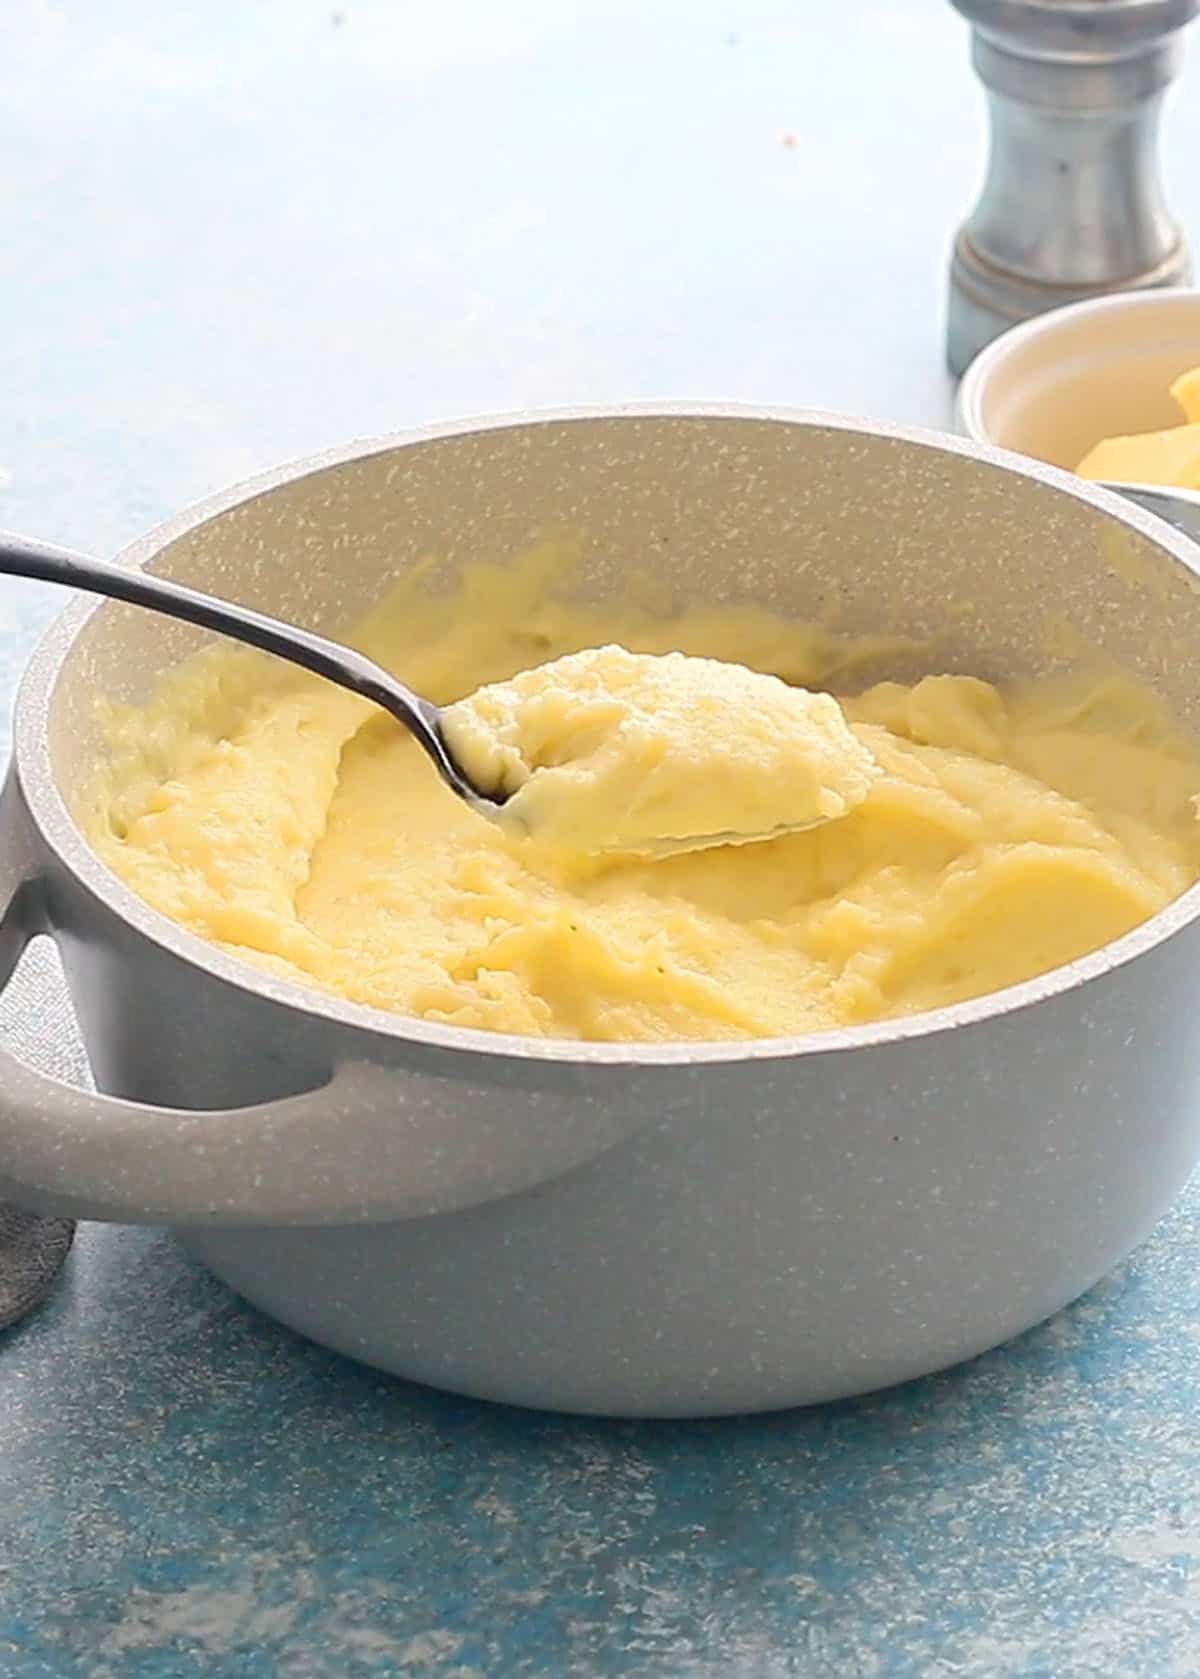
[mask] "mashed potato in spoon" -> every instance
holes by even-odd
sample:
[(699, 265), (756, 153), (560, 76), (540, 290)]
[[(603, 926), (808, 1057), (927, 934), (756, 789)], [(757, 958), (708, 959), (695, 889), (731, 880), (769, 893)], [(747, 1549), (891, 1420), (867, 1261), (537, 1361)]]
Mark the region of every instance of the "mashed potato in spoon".
[(733, 663), (672, 653), (640, 655), (612, 644), (570, 654), (477, 691), (442, 713), (446, 742), (475, 785), (503, 796), (500, 825), (541, 842), (585, 853), (620, 851), (656, 856), (758, 841), (840, 818), (864, 800), (878, 769), (866, 745), (851, 731), (837, 701)]

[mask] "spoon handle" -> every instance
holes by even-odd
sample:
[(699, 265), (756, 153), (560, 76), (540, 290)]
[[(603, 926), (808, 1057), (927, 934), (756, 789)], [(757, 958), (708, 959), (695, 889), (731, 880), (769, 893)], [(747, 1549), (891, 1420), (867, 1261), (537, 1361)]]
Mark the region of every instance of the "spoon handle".
[(1200, 542), (1200, 496), (1186, 490), (1180, 493), (1168, 488), (1120, 483), (1108, 483), (1104, 487), (1115, 491), (1166, 521), (1183, 534)]
[(0, 573), (55, 583), (144, 607), (233, 638), (298, 665), (381, 706), (413, 734), (453, 792), (477, 805), (482, 798), (453, 760), (443, 739), (437, 707), (405, 686), (376, 663), (355, 650), (317, 634), (165, 578), (122, 567), (35, 540), (0, 532)]

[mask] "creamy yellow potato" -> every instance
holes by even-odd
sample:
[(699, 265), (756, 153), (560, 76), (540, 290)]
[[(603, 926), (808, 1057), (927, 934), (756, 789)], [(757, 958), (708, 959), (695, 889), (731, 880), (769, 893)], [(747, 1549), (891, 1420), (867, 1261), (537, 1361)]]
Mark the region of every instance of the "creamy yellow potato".
[(611, 645), (568, 654), (481, 689), (446, 709), (442, 726), (447, 743), (477, 789), (504, 798), (499, 817), (503, 825), (546, 844), (589, 853), (618, 850), (656, 855), (753, 841), (842, 816), (864, 799), (878, 768), (831, 695), (815, 694), (738, 664), (681, 654), (639, 654)]
[(214, 648), (172, 673), (147, 707), (111, 711), (112, 760), (97, 783), (89, 823), (97, 847), (113, 869), (155, 908), (247, 960), (357, 1001), (459, 1025), (548, 1036), (617, 1040), (728, 1039), (793, 1033), (898, 1016), (996, 989), (1054, 967), (1125, 932), (1180, 893), (1200, 875), (1196, 812), (1200, 759), (1154, 697), (1111, 675), (998, 688), (967, 677), (934, 675), (909, 687), (886, 683), (855, 694), (857, 668), (880, 650), (748, 608), (699, 609), (668, 621), (628, 604), (573, 606), (551, 598), (558, 560), (549, 552), (510, 572), (478, 567), (455, 597), (438, 596), (415, 578), (374, 614), (354, 639), (440, 703), (589, 647), (722, 658), (816, 690), (837, 691), (850, 733), (877, 769), (848, 813), (802, 833), (664, 858), (587, 854), (504, 830), (455, 799), (405, 732), (365, 702), (246, 650)]
[(1187, 423), (1160, 431), (1116, 437), (1101, 441), (1088, 452), (1077, 468), (1080, 475), (1095, 481), (1107, 481), (1200, 489), (1200, 366), (1174, 381), (1170, 393), (1179, 406)]

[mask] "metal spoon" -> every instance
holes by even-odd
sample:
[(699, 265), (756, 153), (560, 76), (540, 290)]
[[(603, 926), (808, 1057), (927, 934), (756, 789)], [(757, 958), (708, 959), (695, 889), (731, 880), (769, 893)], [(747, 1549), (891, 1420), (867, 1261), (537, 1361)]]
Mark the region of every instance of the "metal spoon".
[(445, 741), (438, 706), (411, 690), (363, 654), (322, 636), (164, 578), (121, 567), (36, 541), (0, 532), (0, 573), (47, 581), (141, 606), (225, 635), (292, 662), (380, 706), (410, 732), (425, 751), (448, 787), (477, 811), (492, 816), (504, 801), (476, 787), (453, 757)]
[(1103, 487), (1113, 490), (1174, 526), (1180, 533), (1200, 542), (1200, 492), (1121, 482), (1109, 482)]

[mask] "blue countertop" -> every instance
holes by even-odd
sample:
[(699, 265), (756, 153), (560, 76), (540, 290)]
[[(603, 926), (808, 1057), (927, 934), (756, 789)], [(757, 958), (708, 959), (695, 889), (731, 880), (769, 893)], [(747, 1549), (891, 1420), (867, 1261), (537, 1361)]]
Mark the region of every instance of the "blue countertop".
[[(983, 115), (960, 24), (938, 0), (852, 0), (835, 25), (817, 0), (440, 1), (280, 0), (165, 8), (140, 0), (28, 0), (10, 10), (0, 74), (5, 239), (0, 246), (0, 525), (106, 552), (210, 488), (324, 444), (453, 414), (621, 398), (722, 398), (834, 407), (939, 425), (949, 416), (939, 298), (947, 241), (980, 176)], [(356, 1679), (360, 1677), (778, 1679), (800, 1676), (1184, 1676), (1200, 1672), (1200, 1191), (1193, 1189), (1124, 1270), (1047, 1326), (961, 1370), (856, 1404), (722, 1424), (615, 1425), (508, 1412), (407, 1387), (322, 1352), (243, 1306), (158, 1233), (87, 1226), (48, 1305), (0, 1341), (0, 1672), (8, 1679)], [(44, 966), (0, 1004), (0, 1027), (47, 1065), (76, 1066), (60, 988)], [(1171, 105), (1164, 139), (1173, 200), (1200, 240), (1200, 116), (1195, 67)], [(35, 633), (62, 604), (48, 589), (6, 582), (0, 593), (0, 695), (4, 708)]]

